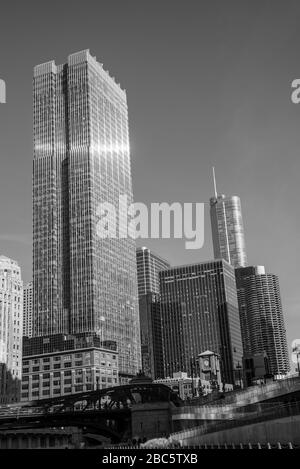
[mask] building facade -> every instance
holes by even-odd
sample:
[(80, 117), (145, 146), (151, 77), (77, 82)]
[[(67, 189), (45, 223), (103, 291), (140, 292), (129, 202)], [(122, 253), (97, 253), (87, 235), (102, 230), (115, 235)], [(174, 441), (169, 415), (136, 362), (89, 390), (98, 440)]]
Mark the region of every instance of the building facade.
[(159, 379), (153, 382), (160, 384), (164, 384), (171, 388), (183, 401), (191, 399), (197, 397), (205, 396), (211, 393), (213, 389), (210, 382), (205, 380), (198, 377), (193, 378), (189, 377), (187, 373), (182, 372), (174, 373), (172, 378)]
[(139, 298), (149, 293), (159, 294), (160, 290), (159, 283), (159, 271), (170, 268), (170, 263), (162, 258), (158, 255), (149, 249), (145, 247), (139, 247), (136, 252), (137, 266), (138, 282), (138, 286)]
[[(24, 337), (24, 351), (21, 401), (28, 401), (45, 399), (110, 387), (119, 386), (118, 359), (116, 343), (102, 343), (98, 335), (81, 334), (73, 335), (58, 334), (30, 339)], [(36, 351), (32, 355), (32, 349)]]
[(182, 371), (191, 376), (194, 361), (200, 354), (208, 350), (219, 355), (220, 359), (222, 382), (232, 384), (237, 382), (237, 369), (238, 363), (242, 363), (242, 344), (234, 269), (224, 259), (172, 268), (160, 273), (161, 294), (161, 310), (163, 339), (164, 369), (165, 377), (172, 377), (174, 373)]
[(140, 313), (141, 335), (142, 368), (145, 375), (150, 377), (153, 379), (164, 378), (163, 357), (162, 326), (160, 310), (160, 298), (159, 294), (150, 293), (141, 296), (139, 303)]
[(213, 170), (215, 195), (210, 200), (210, 212), (212, 235), (214, 254), (214, 259), (224, 259), (235, 267), (245, 267), (247, 264), (247, 259), (245, 239), (241, 205), (240, 197), (220, 195), (217, 192), (216, 182), (214, 168)]
[(32, 322), (33, 300), (33, 293), (32, 282), (31, 282), (24, 286), (24, 291), (23, 312), (23, 336), (28, 337), (32, 337), (33, 322)]
[(270, 273), (266, 273), (264, 266), (249, 266), (249, 267), (236, 269), (236, 277), (240, 315), (243, 345), (245, 356), (249, 357), (265, 353), (267, 356), (269, 372), (275, 375), (287, 374), (290, 368), (285, 326), (280, 291), (279, 280), (277, 276)]
[(23, 321), (23, 284), (21, 276), (21, 270), (17, 262), (4, 256), (0, 256), (0, 403), (6, 403), (18, 401), (20, 397), (21, 378), (22, 366), (22, 343)]
[[(66, 65), (57, 65), (52, 61), (36, 66), (34, 70), (34, 147), (33, 182), (33, 338), (62, 334), (97, 333), (103, 341), (115, 341), (117, 345), (120, 371), (129, 376), (135, 375), (140, 368), (141, 361), (135, 241), (119, 230), (122, 220), (127, 219), (127, 206), (119, 204), (120, 196), (127, 198), (128, 205), (133, 201), (128, 128), (128, 115), (126, 93), (87, 50), (69, 55)], [(99, 221), (103, 215), (101, 203), (108, 203), (116, 207), (116, 219), (110, 218), (108, 222), (116, 225), (118, 236), (99, 236)], [(31, 355), (36, 355), (35, 342), (31, 341), (32, 349), (27, 352)]]
[(136, 250), (137, 264), (140, 322), (141, 334), (142, 369), (145, 374), (153, 379), (163, 378), (164, 374), (163, 367), (162, 325), (161, 323), (159, 294), (160, 290), (159, 283), (159, 271), (170, 268), (170, 264), (155, 253), (146, 247), (141, 247)]

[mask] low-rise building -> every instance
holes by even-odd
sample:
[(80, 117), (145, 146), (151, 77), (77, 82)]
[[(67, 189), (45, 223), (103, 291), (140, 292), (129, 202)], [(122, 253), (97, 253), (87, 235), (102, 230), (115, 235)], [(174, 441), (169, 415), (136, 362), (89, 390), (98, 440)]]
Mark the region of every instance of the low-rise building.
[(170, 387), (173, 391), (177, 393), (182, 400), (188, 400), (194, 397), (199, 397), (205, 395), (210, 394), (213, 390), (210, 382), (199, 378), (200, 377), (193, 377), (195, 378), (188, 377), (188, 374), (184, 372), (178, 372), (174, 373), (172, 379), (171, 377), (163, 379), (155, 380), (154, 383), (159, 383), (164, 384)]
[[(118, 356), (115, 342), (101, 342), (97, 335), (78, 334), (69, 336), (61, 334), (55, 336), (31, 338), (24, 338), (23, 348), (22, 379), (22, 386), (21, 401), (27, 401), (44, 399), (117, 386), (119, 385)], [(32, 345), (34, 350), (40, 350), (39, 354), (31, 354)]]

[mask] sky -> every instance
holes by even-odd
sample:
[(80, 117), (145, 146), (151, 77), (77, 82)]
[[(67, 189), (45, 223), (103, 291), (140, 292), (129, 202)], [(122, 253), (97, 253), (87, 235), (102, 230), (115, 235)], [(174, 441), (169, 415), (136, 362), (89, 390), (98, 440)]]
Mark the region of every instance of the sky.
[(20, 261), (25, 283), (31, 279), (32, 250), (31, 191), (32, 161), (32, 72), (34, 65), (54, 59), (57, 64), (66, 62), (68, 54), (88, 48), (127, 91), (129, 114), (133, 180), (135, 200), (139, 202), (205, 202), (205, 244), (200, 250), (186, 250), (184, 240), (144, 240), (139, 243), (148, 246), (175, 265), (213, 259), (209, 214), (209, 199), (213, 194), (211, 168), (215, 165), (219, 192), (241, 197), (245, 228), (248, 260), (251, 265), (265, 265), (268, 271), (279, 275), (289, 343), (300, 336), (299, 180), (300, 168), (300, 106), (291, 102), (291, 82), (300, 76), (300, 2), (296, 0), (97, 0), (75, 1), (12, 0), (0, 2), (0, 78), (6, 81), (7, 103), (0, 105), (0, 253)]

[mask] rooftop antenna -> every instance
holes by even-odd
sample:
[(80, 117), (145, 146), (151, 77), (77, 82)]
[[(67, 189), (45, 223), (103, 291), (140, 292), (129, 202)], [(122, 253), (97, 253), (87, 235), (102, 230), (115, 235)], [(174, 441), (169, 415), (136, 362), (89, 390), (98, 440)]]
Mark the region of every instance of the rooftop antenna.
[(216, 180), (215, 171), (215, 167), (212, 167), (213, 172), (213, 176), (214, 190), (215, 198), (219, 197), (218, 196), (217, 191)]

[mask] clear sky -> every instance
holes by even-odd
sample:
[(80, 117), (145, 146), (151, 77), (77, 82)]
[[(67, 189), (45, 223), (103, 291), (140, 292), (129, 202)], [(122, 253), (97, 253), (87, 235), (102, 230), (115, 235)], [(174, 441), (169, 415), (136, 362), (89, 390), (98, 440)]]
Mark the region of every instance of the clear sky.
[(293, 104), (290, 100), (292, 79), (300, 78), (300, 2), (296, 0), (154, 0), (16, 1), (1, 1), (0, 12), (0, 77), (7, 82), (7, 103), (0, 106), (0, 253), (17, 259), (21, 264), (25, 281), (31, 279), (31, 183), (32, 161), (32, 70), (34, 65), (53, 59), (58, 63), (64, 63), (69, 53), (88, 48), (127, 91), (129, 109), (135, 200), (141, 202), (206, 202), (205, 246), (199, 251), (185, 251), (184, 241), (142, 241), (147, 245), (175, 264), (180, 264), (212, 259), (212, 251), (208, 201), (212, 194), (211, 167), (216, 166), (218, 188), (221, 193), (240, 195), (242, 202), (248, 257), (250, 264), (261, 264), (280, 277), (289, 344), (295, 338), (300, 338), (299, 178), (300, 168), (300, 105)]

